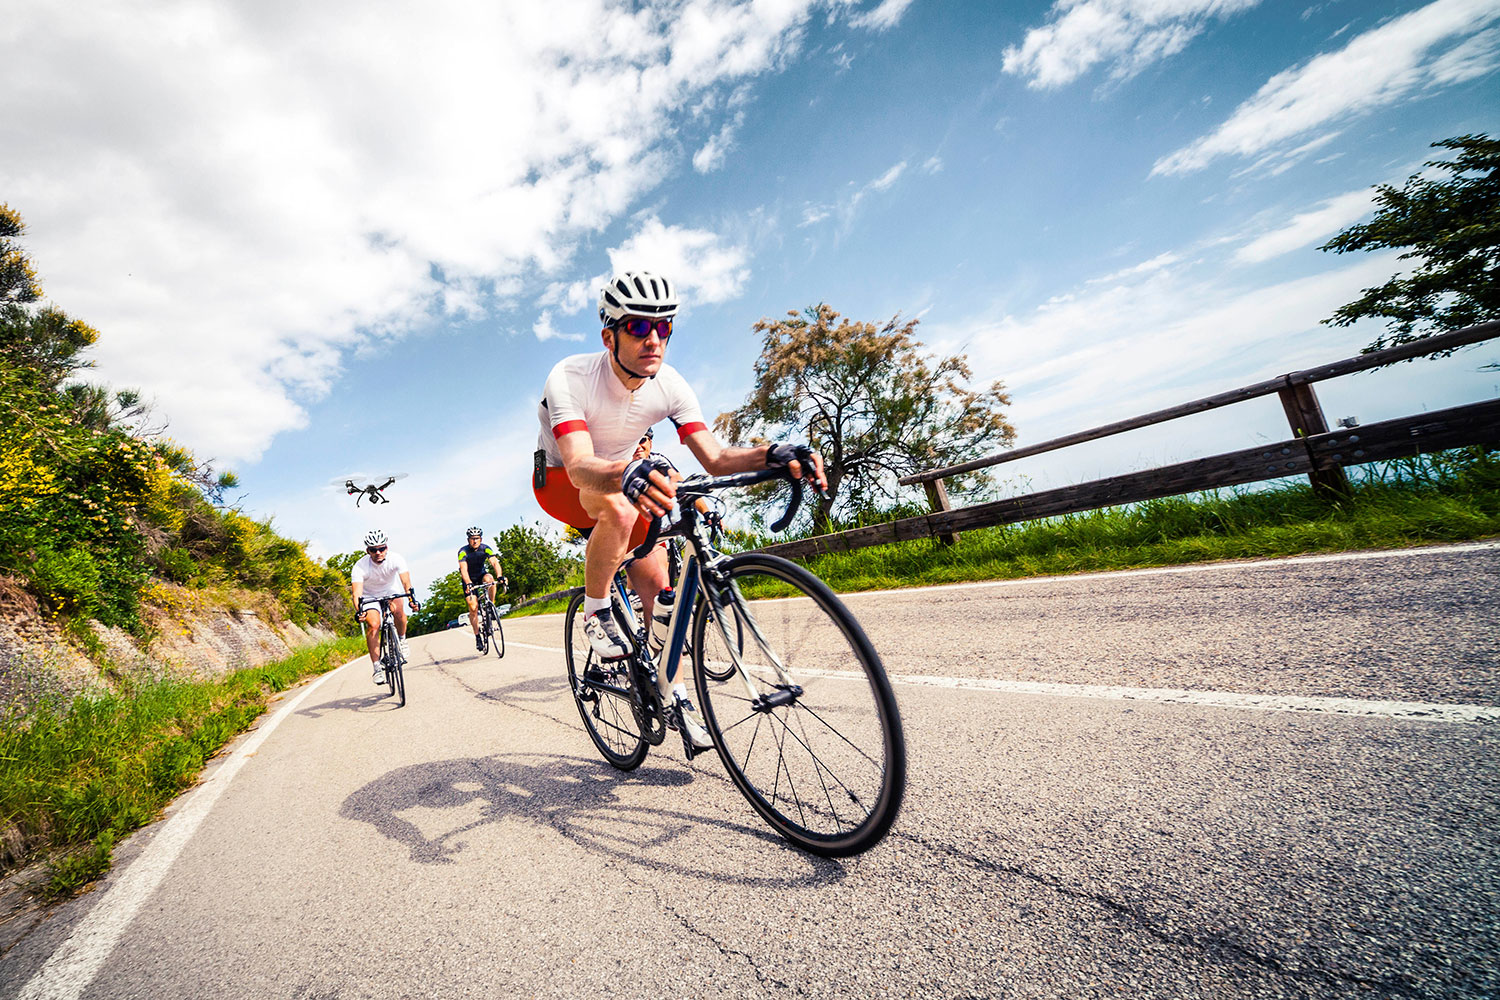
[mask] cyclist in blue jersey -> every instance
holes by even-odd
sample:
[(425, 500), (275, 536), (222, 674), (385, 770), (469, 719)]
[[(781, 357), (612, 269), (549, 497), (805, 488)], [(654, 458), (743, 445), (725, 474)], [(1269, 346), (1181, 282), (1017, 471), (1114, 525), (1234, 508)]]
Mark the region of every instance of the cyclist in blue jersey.
[[(484, 543), (482, 529), (478, 526), (470, 526), (467, 530), (467, 544), (458, 550), (459, 573), (465, 588), (477, 583), (488, 584), (487, 591), (491, 604), (495, 602), (496, 582), (504, 580), (497, 554), (490, 546)], [(474, 634), (476, 650), (483, 652), (485, 647), (479, 628), (477, 598), (466, 590), (465, 597), (467, 603), (469, 620)]]

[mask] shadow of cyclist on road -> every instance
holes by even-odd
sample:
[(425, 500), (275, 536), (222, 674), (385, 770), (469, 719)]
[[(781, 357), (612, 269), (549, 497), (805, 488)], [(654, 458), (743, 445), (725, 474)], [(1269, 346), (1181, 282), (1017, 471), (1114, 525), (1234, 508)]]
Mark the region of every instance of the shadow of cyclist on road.
[(397, 703), (390, 695), (389, 688), (383, 686), (366, 695), (350, 696), (318, 704), (299, 708), (295, 714), (317, 719), (326, 714), (337, 712), (352, 711), (365, 713), (392, 710), (397, 709)]
[[(694, 778), (683, 770), (647, 768), (627, 776), (593, 759), (543, 754), (505, 754), (492, 757), (458, 759), (401, 767), (364, 786), (344, 800), (340, 816), (370, 824), (385, 836), (407, 847), (414, 862), (444, 864), (462, 861), (471, 836), (484, 836), (484, 829), (505, 819), (526, 819), (549, 827), (585, 850), (666, 874), (685, 875), (742, 885), (775, 886), (841, 881), (846, 871), (839, 862), (803, 854), (748, 818), (744, 823), (700, 813), (633, 804), (639, 789), (683, 786)], [(721, 840), (724, 850), (682, 850), (680, 839), (707, 826)], [(675, 804), (682, 807), (684, 796), (676, 796)]]

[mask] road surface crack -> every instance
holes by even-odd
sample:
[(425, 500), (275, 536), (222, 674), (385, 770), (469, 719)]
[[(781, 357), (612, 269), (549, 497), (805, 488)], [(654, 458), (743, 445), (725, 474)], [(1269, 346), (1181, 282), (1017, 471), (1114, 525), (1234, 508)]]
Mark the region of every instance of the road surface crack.
[(1355, 984), (1376, 989), (1382, 997), (1414, 997), (1422, 994), (1408, 983), (1398, 979), (1361, 976), (1354, 973), (1314, 967), (1292, 968), (1275, 955), (1260, 953), (1220, 933), (1175, 934), (1161, 929), (1151, 915), (1138, 907), (1105, 894), (1090, 892), (1069, 886), (1059, 879), (1028, 871), (1021, 867), (977, 856), (950, 845), (937, 843), (918, 835), (894, 832), (891, 836), (906, 840), (934, 853), (948, 855), (983, 871), (1020, 878), (1070, 898), (1095, 904), (1125, 919), (1153, 938), (1171, 947), (1210, 954), (1220, 952), (1239, 958), (1261, 969), (1294, 980), (1322, 983)]

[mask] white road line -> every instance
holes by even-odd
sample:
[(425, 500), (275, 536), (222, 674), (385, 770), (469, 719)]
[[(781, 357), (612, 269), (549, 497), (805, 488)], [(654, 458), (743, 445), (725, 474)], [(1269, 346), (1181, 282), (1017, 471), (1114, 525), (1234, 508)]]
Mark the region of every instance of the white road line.
[[(917, 675), (889, 675), (893, 684), (1042, 696), (1149, 701), (1228, 709), (1287, 711), (1414, 720), (1461, 724), (1500, 721), (1500, 707), (1449, 703), (1429, 703), (1331, 697), (1281, 695), (1177, 689), (1159, 689), (1101, 685), (1085, 685)], [(802, 670), (796, 673), (835, 679), (864, 680), (864, 675), (856, 672)], [(562, 653), (562, 648), (516, 643), (511, 644), (543, 652)]]
[[(1463, 704), (1409, 702), (1347, 698), (1259, 694), (1179, 689), (1158, 689), (1100, 685), (1086, 685), (906, 675), (891, 675), (892, 684), (989, 691), (1026, 695), (1148, 701), (1218, 708), (1301, 712), (1414, 720), (1461, 724), (1484, 722), (1500, 722), (1500, 707)], [(801, 671), (804, 675), (864, 681), (864, 674), (852, 672)]]
[(368, 659), (360, 657), (324, 674), (286, 704), (261, 726), (195, 790), (188, 794), (135, 861), (117, 878), (69, 936), (18, 994), (18, 1000), (75, 1000), (90, 985), (140, 907), (144, 904), (234, 776), (282, 721), (327, 680), (352, 663)]
[(542, 646), (507, 640), (507, 647), (513, 646), (519, 648), (524, 648), (538, 651), (547, 652), (564, 653), (563, 649), (559, 647)]

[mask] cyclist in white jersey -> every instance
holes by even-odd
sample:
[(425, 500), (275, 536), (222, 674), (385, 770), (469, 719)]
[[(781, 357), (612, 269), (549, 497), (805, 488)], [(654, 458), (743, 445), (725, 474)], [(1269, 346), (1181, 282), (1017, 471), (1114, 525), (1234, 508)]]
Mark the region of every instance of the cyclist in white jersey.
[[(384, 669), (379, 660), (380, 611), (378, 605), (359, 609), (361, 597), (377, 598), (393, 597), (390, 607), (395, 623), (402, 655), (409, 656), (409, 646), (405, 636), (407, 623), (404, 599), (412, 591), (410, 574), (405, 559), (397, 553), (388, 551), (388, 538), (381, 529), (373, 529), (364, 537), (366, 555), (355, 563), (351, 570), (351, 590), (357, 615), (364, 626), (368, 651), (372, 667), (372, 680), (377, 685), (385, 685)], [(414, 613), (421, 607), (413, 595), (411, 603)]]
[[(533, 487), (539, 503), (551, 515), (588, 535), (585, 564), (585, 632), (597, 654), (606, 658), (627, 655), (630, 646), (609, 613), (609, 582), (631, 547), (643, 541), (651, 518), (669, 512), (675, 495), (677, 474), (661, 456), (632, 457), (645, 431), (663, 419), (671, 420), (687, 448), (710, 474), (721, 475), (783, 465), (826, 489), (821, 457), (802, 446), (779, 444), (749, 448), (722, 446), (703, 420), (696, 396), (679, 373), (663, 362), (679, 302), (670, 281), (648, 272), (624, 272), (610, 279), (600, 291), (602, 352), (565, 358), (550, 372), (538, 411), (540, 426)], [(669, 585), (664, 554), (660, 549), (630, 565), (627, 574), (649, 621), (658, 591)], [(711, 746), (680, 679), (662, 676), (663, 695), (675, 699), (696, 746)]]

